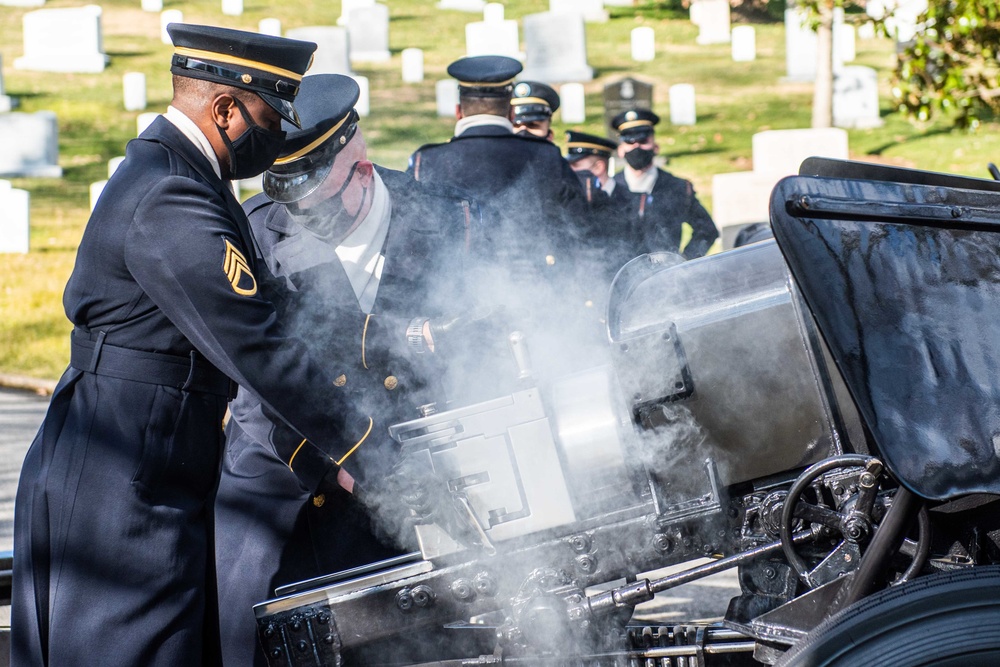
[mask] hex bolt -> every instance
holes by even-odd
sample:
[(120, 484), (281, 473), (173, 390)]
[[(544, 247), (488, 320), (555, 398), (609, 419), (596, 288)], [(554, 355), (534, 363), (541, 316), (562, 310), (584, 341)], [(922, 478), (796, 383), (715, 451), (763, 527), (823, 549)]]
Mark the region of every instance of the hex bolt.
[(592, 556), (585, 554), (576, 558), (576, 567), (582, 572), (586, 574), (591, 574), (597, 570), (597, 562)]
[(474, 585), (478, 593), (490, 597), (496, 595), (497, 591), (497, 585), (495, 580), (490, 573), (485, 571), (477, 574), (474, 579)]
[(397, 593), (395, 601), (397, 608), (404, 612), (408, 612), (413, 608), (414, 602), (410, 588), (404, 588)]
[(279, 658), (282, 654), (282, 650), (280, 647), (276, 647), (271, 650), (270, 654), (272, 658)]
[(330, 618), (328, 614), (324, 613), (320, 613), (317, 617), (317, 622), (321, 624), (326, 624), (329, 622)]
[(588, 536), (584, 534), (572, 536), (569, 541), (571, 548), (578, 553), (584, 553), (590, 550), (591, 542)]
[(464, 601), (468, 602), (474, 600), (476, 596), (476, 590), (473, 585), (468, 579), (461, 578), (454, 581), (451, 586), (450, 589), (454, 597), (460, 601)]
[(305, 640), (301, 640), (297, 643), (296, 647), (298, 651), (303, 653), (307, 651), (310, 645)]
[(291, 629), (296, 632), (302, 630), (302, 623), (300, 619), (294, 618), (291, 623)]
[(775, 578), (777, 574), (776, 569), (771, 566), (767, 566), (763, 569), (763, 573), (765, 578), (770, 580)]
[(273, 624), (269, 624), (264, 631), (264, 636), (267, 638), (271, 638), (276, 634), (276, 630)]
[(662, 553), (668, 553), (672, 551), (673, 547), (673, 542), (667, 535), (660, 533), (653, 536), (653, 548)]
[(415, 605), (421, 608), (427, 608), (432, 606), (435, 600), (435, 596), (432, 589), (425, 585), (419, 585), (414, 588), (412, 592), (412, 598)]

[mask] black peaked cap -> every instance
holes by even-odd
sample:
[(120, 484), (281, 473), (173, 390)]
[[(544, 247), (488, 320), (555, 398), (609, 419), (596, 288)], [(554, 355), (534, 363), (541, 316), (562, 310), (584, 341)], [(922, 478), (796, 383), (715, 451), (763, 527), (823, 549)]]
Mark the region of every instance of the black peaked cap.
[(466, 93), (483, 96), (510, 96), (514, 77), (522, 71), (522, 65), (516, 59), (504, 56), (482, 56), (464, 57), (450, 64), (447, 69), (448, 74), (459, 81), (460, 94)]
[(514, 108), (515, 121), (528, 122), (548, 119), (560, 107), (560, 99), (558, 93), (551, 87), (544, 83), (532, 81), (520, 81), (514, 86), (511, 104)]
[(614, 117), (611, 123), (612, 127), (618, 132), (622, 141), (631, 142), (641, 141), (655, 132), (654, 128), (660, 121), (659, 116), (650, 110), (642, 109), (633, 109), (621, 113)]
[(324, 153), (336, 154), (347, 144), (356, 129), (358, 118), (355, 108), (360, 95), (360, 88), (356, 81), (349, 76), (337, 74), (319, 74), (303, 77), (296, 105), (301, 123), (300, 129), (287, 122), (282, 124), (287, 133), (284, 147), (274, 165), (280, 167), (322, 149)]
[(312, 61), (313, 54), (317, 47), (314, 43), (212, 26), (178, 23), (171, 23), (166, 27), (175, 48), (171, 63), (171, 72), (177, 75), (210, 81), (255, 92), (285, 119), (297, 124), (296, 110), (292, 103), (296, 96), (302, 78)]
[(589, 155), (594, 155), (605, 158), (610, 158), (617, 148), (617, 143), (609, 139), (576, 131), (566, 131), (567, 161), (574, 162)]

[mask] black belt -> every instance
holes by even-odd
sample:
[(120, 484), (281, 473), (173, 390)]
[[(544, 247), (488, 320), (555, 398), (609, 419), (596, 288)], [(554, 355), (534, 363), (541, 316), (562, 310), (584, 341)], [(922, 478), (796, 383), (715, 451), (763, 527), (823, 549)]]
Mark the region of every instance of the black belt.
[(199, 358), (198, 353), (192, 349), (189, 358), (165, 354), (137, 350), (104, 344), (105, 332), (99, 332), (96, 342), (88, 339), (85, 334), (74, 331), (71, 337), (71, 366), (79, 370), (99, 375), (151, 384), (170, 386), (185, 391), (206, 393), (224, 397), (230, 400), (235, 397), (237, 385), (215, 367)]

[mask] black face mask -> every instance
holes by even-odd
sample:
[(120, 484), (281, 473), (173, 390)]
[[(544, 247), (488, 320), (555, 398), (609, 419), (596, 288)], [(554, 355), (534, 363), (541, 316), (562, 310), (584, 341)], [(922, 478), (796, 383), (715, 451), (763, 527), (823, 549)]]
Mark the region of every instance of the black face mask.
[(290, 212), (303, 226), (325, 241), (333, 240), (335, 232), (339, 230), (348, 230), (354, 225), (364, 206), (364, 202), (367, 197), (368, 186), (363, 186), (361, 201), (356, 212), (352, 215), (347, 212), (344, 206), (342, 196), (353, 179), (359, 165), (357, 161), (352, 167), (346, 179), (338, 191), (319, 203), (306, 209), (300, 208), (297, 202), (288, 205)]
[(652, 163), (655, 153), (654, 149), (648, 149), (637, 147), (625, 153), (625, 159), (629, 166), (637, 170), (643, 170)]
[(256, 124), (241, 101), (233, 98), (248, 127), (236, 140), (230, 140), (227, 134), (220, 126), (216, 125), (221, 137), (227, 148), (229, 155), (229, 178), (233, 180), (248, 178), (261, 174), (272, 165), (284, 145), (286, 133), (282, 131), (270, 131)]

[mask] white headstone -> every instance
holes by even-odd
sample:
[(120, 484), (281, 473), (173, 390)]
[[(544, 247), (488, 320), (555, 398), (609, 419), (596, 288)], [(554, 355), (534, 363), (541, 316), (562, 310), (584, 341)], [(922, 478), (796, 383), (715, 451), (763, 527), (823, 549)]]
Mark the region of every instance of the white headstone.
[(572, 13), (581, 15), (586, 22), (606, 22), (608, 19), (608, 13), (604, 8), (603, 0), (550, 0), (549, 5), (549, 11), (553, 13)]
[(170, 23), (184, 23), (183, 14), (180, 10), (172, 9), (162, 11), (160, 16), (161, 36), (162, 43), (170, 45), (172, 41), (166, 29)]
[(848, 66), (842, 68), (835, 76), (833, 90), (833, 126), (844, 128), (868, 128), (882, 126), (882, 121), (879, 108), (878, 83), (877, 71), (871, 68), (859, 66)]
[(646, 62), (654, 60), (655, 56), (655, 33), (652, 27), (645, 26), (634, 28), (631, 32), (631, 55), (633, 60), (641, 62)]
[(30, 235), (30, 196), (27, 190), (14, 189), (9, 181), (0, 181), (0, 253), (29, 253)]
[(488, 23), (491, 22), (503, 21), (505, 16), (505, 8), (503, 4), (495, 2), (491, 2), (486, 4), (483, 10), (483, 21)]
[(483, 11), (487, 3), (486, 0), (440, 0), (436, 6), (439, 9), (454, 10), (475, 13), (479, 13)]
[(690, 3), (689, 10), (689, 19), (692, 24), (698, 26), (700, 22), (702, 14), (703, 6), (700, 2), (694, 1)]
[(7, 113), (0, 116), (0, 176), (25, 177), (62, 177), (62, 171), (58, 164), (58, 126), (56, 114), (50, 111), (41, 111), (33, 113)]
[(95, 208), (98, 200), (109, 180), (102, 180), (91, 184), (89, 190), (89, 203), (91, 213)]
[(753, 26), (744, 25), (735, 27), (731, 30), (732, 48), (732, 60), (738, 62), (745, 62), (754, 61), (756, 57), (756, 53), (755, 30)]
[(519, 78), (550, 83), (591, 81), (593, 77), (593, 71), (587, 63), (586, 39), (583, 18), (578, 15), (546, 12), (528, 15), (523, 18), (526, 58), (526, 64)]
[(853, 25), (845, 23), (845, 13), (843, 7), (836, 7), (834, 11), (833, 36), (834, 44), (833, 48), (835, 61), (839, 64), (855, 61), (856, 56), (856, 31)]
[(669, 98), (670, 120), (673, 125), (695, 125), (697, 119), (695, 99), (695, 90), (693, 85), (681, 83), (670, 86), (669, 91)]
[(366, 76), (352, 75), (352, 78), (358, 83), (360, 90), (359, 98), (355, 106), (357, 113), (362, 117), (367, 117), (370, 113), (370, 95), (369, 80)]
[(812, 129), (768, 130), (752, 135), (753, 168), (755, 173), (777, 179), (796, 174), (802, 161), (811, 156), (817, 156), (848, 159), (848, 136), (845, 130), (837, 128)]
[(585, 92), (583, 84), (579, 83), (566, 83), (561, 86), (559, 90), (560, 104), (560, 111), (562, 122), (569, 124), (577, 124), (586, 122), (586, 115)]
[(424, 55), (422, 50), (418, 48), (408, 48), (403, 50), (401, 55), (402, 61), (402, 78), (405, 83), (418, 83), (423, 81), (424, 77)]
[(524, 54), (520, 52), (519, 46), (518, 21), (510, 20), (489, 22), (484, 21), (468, 23), (465, 28), (466, 32), (466, 56), (501, 55), (524, 60)]
[(449, 79), (440, 80), (436, 82), (436, 108), (438, 117), (445, 117), (454, 118), (457, 106), (459, 102), (459, 94), (457, 80)]
[(696, 39), (697, 44), (703, 45), (729, 43), (730, 39), (730, 11), (729, 0), (696, 0), (692, 5), (692, 11), (695, 5), (699, 5), (698, 18), (699, 35)]
[(108, 162), (108, 180), (112, 177), (117, 169), (125, 159), (125, 156), (117, 156), (112, 158)]
[(163, 11), (163, 0), (141, 0), (141, 7), (143, 11), (153, 13), (158, 13)]
[(258, 28), (258, 32), (262, 34), (281, 37), (282, 33), (282, 25), (280, 19), (274, 18), (264, 18), (259, 21)]
[(631, 7), (635, 6), (636, 2), (635, 0), (604, 0), (603, 4), (606, 7)]
[(779, 179), (749, 171), (718, 174), (714, 175), (712, 181), (712, 218), (720, 228), (732, 225), (769, 221), (770, 194)]
[(355, 9), (350, 13), (348, 26), (350, 50), (350, 58), (352, 62), (381, 62), (388, 61), (391, 57), (389, 49), (389, 10), (386, 5), (375, 4), (371, 6)]
[(797, 8), (790, 8), (785, 11), (785, 26), (786, 70), (788, 79), (794, 81), (814, 81), (816, 76), (817, 40), (816, 33), (809, 27), (807, 13)]
[(128, 72), (123, 75), (123, 86), (124, 108), (128, 111), (140, 111), (145, 109), (147, 104), (146, 83), (146, 78), (144, 73), (138, 72)]
[(222, 14), (230, 16), (239, 16), (243, 14), (243, 0), (222, 0)]
[(44, 6), (46, 0), (0, 0), (0, 6), (29, 7), (39, 7)]
[(341, 14), (337, 21), (337, 25), (342, 26), (348, 26), (350, 14), (353, 10), (361, 8), (370, 7), (375, 4), (375, 0), (342, 0), (341, 7)]
[(24, 56), (15, 60), (14, 68), (24, 70), (76, 73), (102, 73), (109, 60), (103, 51), (101, 22), (102, 10), (98, 5), (88, 5), (80, 8), (42, 9), (26, 13), (23, 17)]
[(285, 36), (289, 38), (313, 42), (317, 45), (312, 64), (306, 74), (352, 74), (349, 56), (349, 37), (346, 29), (330, 26), (312, 26), (286, 30)]
[(160, 114), (155, 112), (146, 112), (138, 115), (136, 122), (137, 136), (141, 135)]

